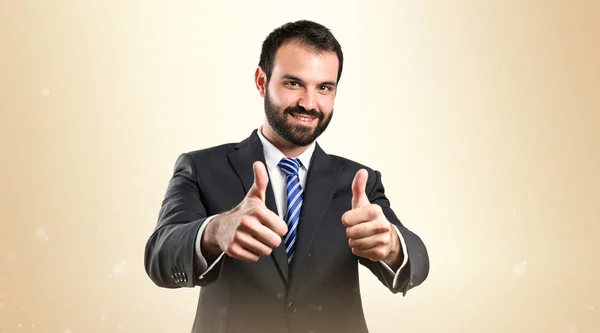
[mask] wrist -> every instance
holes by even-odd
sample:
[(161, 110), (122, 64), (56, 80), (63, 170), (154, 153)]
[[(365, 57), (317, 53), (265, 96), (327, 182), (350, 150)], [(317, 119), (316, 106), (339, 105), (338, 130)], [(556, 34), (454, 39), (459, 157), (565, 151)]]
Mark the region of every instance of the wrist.
[(386, 264), (395, 270), (399, 267), (403, 260), (403, 255), (401, 252), (400, 240), (393, 226), (391, 226), (390, 231), (390, 235), (391, 241), (390, 245), (391, 249), (387, 256), (383, 260)]
[(222, 218), (222, 214), (219, 214), (211, 219), (206, 226), (201, 238), (201, 247), (202, 253), (206, 254), (210, 257), (211, 256), (217, 256), (221, 251), (221, 250), (216, 239), (217, 232), (218, 234), (217, 228), (221, 218)]

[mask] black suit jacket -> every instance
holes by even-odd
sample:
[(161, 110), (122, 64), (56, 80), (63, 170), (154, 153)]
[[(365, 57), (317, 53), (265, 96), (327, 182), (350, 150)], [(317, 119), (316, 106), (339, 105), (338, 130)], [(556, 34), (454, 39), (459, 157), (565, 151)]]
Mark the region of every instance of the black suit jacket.
[[(265, 162), (262, 145), (255, 130), (250, 137), (239, 143), (227, 144), (183, 154), (178, 158), (161, 207), (156, 228), (148, 240), (145, 251), (145, 267), (148, 275), (156, 285), (167, 288), (200, 287), (200, 295), (192, 332), (201, 333), (275, 333), (368, 332), (362, 308), (359, 284), (359, 263), (365, 266), (393, 293), (403, 294), (423, 282), (429, 273), (429, 261), (426, 247), (419, 237), (402, 225), (392, 210), (384, 192), (380, 173), (350, 160), (327, 154), (317, 145), (313, 154), (304, 189), (304, 200), (298, 228), (295, 258), (288, 267), (283, 243), (267, 257), (262, 257), (255, 263), (241, 261), (225, 255), (215, 267), (200, 279), (202, 272), (195, 259), (194, 244), (200, 227), (209, 216), (230, 210), (240, 202), (253, 184), (253, 163), (258, 160)], [(404, 239), (408, 254), (408, 262), (401, 272), (399, 287), (392, 288), (392, 278), (379, 263), (355, 256), (349, 246), (345, 228), (341, 221), (342, 214), (351, 209), (351, 185), (356, 172), (364, 167), (369, 173), (366, 192), (371, 202), (381, 206), (387, 219), (398, 227)], [(278, 213), (270, 183), (267, 192), (267, 208)]]

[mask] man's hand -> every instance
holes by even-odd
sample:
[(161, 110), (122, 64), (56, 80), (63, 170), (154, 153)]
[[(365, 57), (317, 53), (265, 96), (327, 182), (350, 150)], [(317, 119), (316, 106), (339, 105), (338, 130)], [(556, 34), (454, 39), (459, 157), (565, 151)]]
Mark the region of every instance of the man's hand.
[(367, 258), (373, 261), (379, 261), (383, 260), (391, 266), (396, 266), (400, 249), (398, 236), (392, 226), (383, 213), (381, 207), (375, 204), (371, 204), (365, 192), (368, 175), (367, 170), (361, 169), (356, 174), (352, 184), (352, 209), (342, 216), (342, 222), (347, 228), (346, 232), (349, 239), (349, 244), (354, 254), (361, 257)]
[(240, 204), (228, 212), (215, 216), (209, 223), (204, 231), (201, 243), (203, 253), (214, 256), (221, 251), (234, 258), (255, 263), (261, 256), (269, 256), (272, 250), (280, 245), (282, 238), (287, 232), (287, 225), (279, 216), (267, 208), (265, 204), (267, 187), (269, 179), (264, 164), (256, 161), (253, 165), (254, 175), (254, 184)]

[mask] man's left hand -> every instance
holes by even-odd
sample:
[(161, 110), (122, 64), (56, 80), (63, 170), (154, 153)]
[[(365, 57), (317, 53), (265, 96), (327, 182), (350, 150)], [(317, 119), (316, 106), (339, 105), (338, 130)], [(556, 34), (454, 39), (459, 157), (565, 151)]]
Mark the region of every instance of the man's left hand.
[(376, 204), (371, 204), (365, 192), (368, 175), (367, 170), (361, 169), (356, 174), (352, 184), (352, 209), (342, 216), (342, 223), (347, 227), (346, 232), (349, 239), (349, 244), (354, 254), (361, 257), (367, 258), (373, 261), (383, 261), (393, 267), (398, 262), (400, 249), (399, 239), (397, 234), (390, 222), (386, 218), (380, 206)]

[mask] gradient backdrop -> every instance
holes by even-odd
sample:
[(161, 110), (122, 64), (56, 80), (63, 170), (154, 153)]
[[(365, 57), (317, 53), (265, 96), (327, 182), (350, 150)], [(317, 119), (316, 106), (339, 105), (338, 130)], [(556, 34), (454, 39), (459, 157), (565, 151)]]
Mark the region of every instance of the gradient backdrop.
[(3, 0), (0, 13), (0, 332), (96, 333), (189, 332), (194, 316), (199, 289), (166, 290), (154, 286), (143, 270), (144, 244), (155, 226), (158, 210), (176, 158), (182, 152), (243, 139), (263, 122), (262, 101), (252, 83), (262, 41), (272, 29), (288, 21), (307, 17), (329, 26), (341, 42), (346, 57), (333, 123), (320, 141), (326, 151), (355, 159), (381, 171), (388, 195), (401, 220), (423, 238), (430, 252), (431, 270), (428, 280), (405, 297), (390, 294), (367, 270), (361, 270), (365, 312), (372, 332), (447, 332), (600, 333), (600, 3), (596, 1), (437, 1), (355, 2), (307, 1), (290, 3), (247, 1), (15, 1)]

